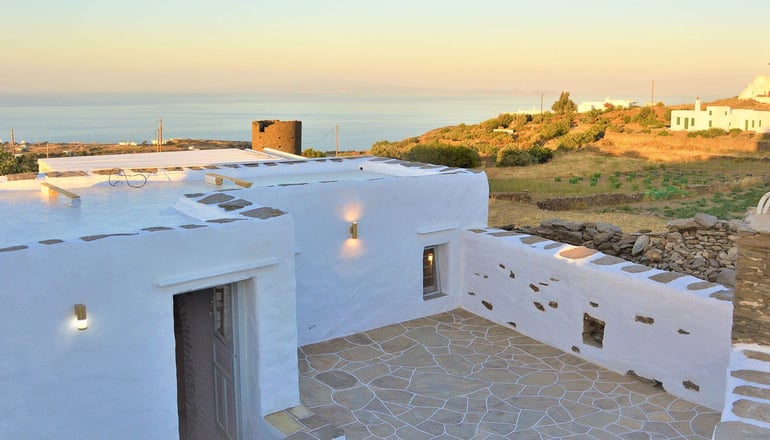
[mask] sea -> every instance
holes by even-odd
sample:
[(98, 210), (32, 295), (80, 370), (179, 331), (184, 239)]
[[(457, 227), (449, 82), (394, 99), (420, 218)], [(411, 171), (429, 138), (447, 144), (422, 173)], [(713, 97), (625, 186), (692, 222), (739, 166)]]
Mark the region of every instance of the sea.
[[(326, 151), (335, 150), (335, 129), (339, 133), (339, 150), (368, 150), (377, 140), (397, 141), (422, 134), (433, 129), (451, 125), (478, 123), (504, 113), (535, 109), (540, 110), (542, 94), (419, 95), (340, 93), (313, 93), (301, 94), (254, 93), (250, 94), (78, 94), (16, 95), (0, 94), (0, 140), (8, 142), (13, 128), (16, 142), (69, 142), (88, 143), (149, 142), (157, 138), (157, 130), (162, 119), (164, 139), (202, 139), (251, 141), (251, 122), (255, 120), (301, 120), (303, 125), (302, 147)], [(543, 107), (546, 111), (558, 97), (558, 93), (542, 95)], [(601, 101), (605, 97), (587, 96), (573, 96), (574, 102)], [(684, 100), (673, 98), (676, 103)]]

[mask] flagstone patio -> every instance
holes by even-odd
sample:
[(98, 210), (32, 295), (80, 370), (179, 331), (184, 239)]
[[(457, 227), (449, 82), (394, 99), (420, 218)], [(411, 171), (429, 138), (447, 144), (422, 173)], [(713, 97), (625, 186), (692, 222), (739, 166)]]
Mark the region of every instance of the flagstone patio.
[(343, 429), (348, 440), (371, 439), (625, 439), (636, 440), (659, 439), (710, 439), (720, 413), (670, 395), (658, 386), (639, 379), (614, 373), (461, 309), (456, 310), (299, 348), (300, 386), (302, 403), (315, 414)]

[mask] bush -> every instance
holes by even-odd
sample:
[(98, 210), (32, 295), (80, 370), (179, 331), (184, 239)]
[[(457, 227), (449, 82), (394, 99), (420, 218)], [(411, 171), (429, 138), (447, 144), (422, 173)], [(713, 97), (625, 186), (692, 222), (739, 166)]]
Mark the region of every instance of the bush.
[(719, 136), (723, 136), (729, 133), (723, 129), (719, 128), (710, 128), (706, 130), (701, 130), (693, 131), (689, 132), (687, 136), (690, 137), (696, 137), (698, 136), (706, 138), (714, 138)]
[(400, 146), (398, 144), (387, 141), (379, 141), (374, 144), (370, 150), (370, 154), (374, 156), (391, 158), (400, 159), (404, 159), (408, 149)]
[(571, 124), (569, 120), (564, 119), (554, 122), (548, 123), (542, 126), (539, 133), (542, 139), (545, 141), (567, 134), (571, 128)]
[(595, 124), (583, 133), (570, 133), (562, 137), (559, 141), (557, 146), (566, 149), (573, 149), (582, 147), (603, 138), (606, 130), (605, 126), (601, 124)]
[(497, 157), (496, 165), (500, 167), (513, 166), (527, 166), (537, 162), (537, 160), (527, 151), (517, 148), (506, 148), (499, 151)]
[(535, 144), (527, 151), (532, 158), (535, 162), (540, 164), (549, 162), (553, 157), (554, 153), (551, 149), (544, 147), (538, 144)]
[(474, 149), (466, 146), (459, 146), (434, 143), (435, 144), (417, 145), (412, 148), (405, 154), (405, 159), (410, 161), (428, 163), (453, 167), (470, 168), (474, 168), (480, 164), (480, 160), (478, 152)]
[(659, 136), (671, 136), (671, 134), (670, 132), (666, 130), (663, 130), (658, 133)]
[(663, 127), (663, 123), (657, 120), (655, 112), (649, 107), (643, 107), (638, 114), (634, 117), (633, 121), (640, 124), (642, 127), (649, 128), (659, 128)]
[(312, 148), (309, 148), (302, 151), (302, 155), (303, 157), (312, 158), (317, 158), (326, 157), (324, 153), (318, 150), (316, 150)]

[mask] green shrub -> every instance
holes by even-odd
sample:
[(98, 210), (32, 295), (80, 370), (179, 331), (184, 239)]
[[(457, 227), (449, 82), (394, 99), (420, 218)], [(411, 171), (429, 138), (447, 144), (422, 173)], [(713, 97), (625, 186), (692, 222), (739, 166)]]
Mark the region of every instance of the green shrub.
[(596, 141), (604, 137), (606, 128), (603, 124), (595, 124), (583, 133), (570, 133), (562, 137), (558, 142), (557, 147), (562, 147), (569, 150), (570, 149), (580, 148)]
[(669, 131), (665, 130), (661, 130), (658, 134), (658, 136), (671, 136), (671, 133)]
[(571, 124), (569, 120), (565, 119), (549, 123), (542, 126), (539, 133), (542, 139), (545, 141), (567, 134), (571, 128)]
[(470, 168), (474, 168), (480, 164), (480, 160), (478, 152), (474, 149), (466, 146), (446, 145), (447, 144), (433, 143), (435, 144), (416, 145), (409, 150), (405, 155), (405, 159), (411, 161), (428, 163), (453, 167)]
[(318, 158), (325, 157), (324, 153), (318, 150), (316, 150), (312, 148), (308, 148), (308, 149), (303, 150), (301, 154), (303, 157), (312, 158)]
[(706, 138), (713, 138), (726, 135), (729, 133), (723, 129), (719, 128), (710, 128), (706, 130), (700, 130), (688, 132), (688, 137), (696, 137), (698, 136)]
[(517, 148), (504, 148), (498, 152), (496, 164), (500, 167), (513, 166), (527, 166), (538, 162), (528, 151)]
[(400, 159), (405, 159), (405, 155), (408, 150), (409, 149), (394, 143), (387, 141), (377, 141), (371, 148), (369, 153), (374, 156), (391, 158)]
[(553, 157), (554, 152), (550, 149), (542, 146), (538, 144), (533, 144), (528, 151), (528, 152), (535, 162), (540, 164), (549, 162)]

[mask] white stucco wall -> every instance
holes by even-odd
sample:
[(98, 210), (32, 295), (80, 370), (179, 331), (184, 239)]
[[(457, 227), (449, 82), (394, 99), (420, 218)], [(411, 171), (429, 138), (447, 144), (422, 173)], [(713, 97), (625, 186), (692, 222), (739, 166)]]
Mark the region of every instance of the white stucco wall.
[[(653, 280), (650, 276), (670, 273), (648, 268), (644, 272), (623, 271), (623, 266), (642, 271), (646, 268), (595, 252), (583, 258), (566, 258), (562, 251), (573, 249), (580, 253), (588, 250), (524, 235), (509, 235), (493, 230), (489, 233), (466, 232), (463, 237), (464, 254), (462, 307), (503, 325), (513, 326), (524, 334), (622, 374), (632, 370), (639, 376), (660, 381), (668, 393), (720, 411), (724, 400), (725, 374), (731, 349), (732, 303), (709, 296), (725, 288), (684, 275), (669, 282)], [(602, 348), (584, 343), (583, 334), (585, 313), (606, 323)], [(684, 387), (688, 381), (698, 386), (698, 391)], [(637, 317), (654, 319), (651, 323), (640, 322)]]
[[(464, 228), (485, 227), (487, 220), (488, 186), (485, 173), (462, 172), (458, 174), (427, 175), (384, 179), (362, 182), (349, 181), (248, 189), (242, 190), (243, 196), (257, 203), (276, 207), (292, 213), (296, 225), (297, 307), (298, 344), (303, 345), (449, 310), (459, 305), (459, 278), (461, 254), (459, 238)], [(442, 267), (446, 297), (425, 301), (422, 297), (422, 253), (425, 246), (443, 244), (448, 267)], [(358, 221), (358, 240), (350, 239), (349, 227), (352, 221)], [(404, 172), (425, 173), (417, 168), (404, 167)]]
[[(673, 130), (686, 130), (690, 131), (705, 130), (712, 128), (720, 128), (728, 131), (734, 128), (746, 131), (765, 132), (770, 130), (770, 112), (745, 109), (732, 109), (726, 106), (710, 106), (703, 110), (678, 110), (672, 111), (671, 115), (670, 128)], [(687, 128), (685, 128), (685, 119), (688, 118)]]
[[(3, 281), (4, 320), (0, 321), (2, 344), (0, 363), (0, 438), (119, 438), (166, 439), (178, 437), (177, 396), (172, 294), (243, 280), (242, 315), (244, 327), (259, 330), (241, 335), (242, 363), (246, 377), (243, 385), (245, 406), (250, 408), (248, 438), (259, 437), (263, 414), (298, 404), (294, 287), (293, 224), (289, 215), (263, 220), (248, 220), (193, 229), (174, 228), (128, 236), (113, 236), (87, 242), (75, 237), (54, 245), (32, 244), (26, 249), (0, 252), (0, 277)], [(73, 304), (86, 304), (89, 328), (83, 332), (75, 329)]]

